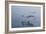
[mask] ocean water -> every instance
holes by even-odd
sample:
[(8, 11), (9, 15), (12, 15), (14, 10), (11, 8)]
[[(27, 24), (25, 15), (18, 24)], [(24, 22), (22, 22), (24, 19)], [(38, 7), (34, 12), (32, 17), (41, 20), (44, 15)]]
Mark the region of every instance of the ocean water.
[(41, 18), (41, 7), (37, 7), (29, 6), (11, 6), (11, 10), (12, 16), (11, 15), (12, 19), (11, 17), (12, 24), (12, 28), (16, 28), (25, 27), (40, 27), (41, 20), (40, 22)]

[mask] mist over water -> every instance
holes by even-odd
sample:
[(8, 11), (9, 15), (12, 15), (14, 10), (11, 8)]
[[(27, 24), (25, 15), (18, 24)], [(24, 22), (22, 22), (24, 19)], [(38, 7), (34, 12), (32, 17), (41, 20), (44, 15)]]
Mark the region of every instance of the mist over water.
[(12, 19), (11, 17), (12, 21), (12, 26), (13, 28), (20, 27), (40, 27), (40, 21), (41, 23), (40, 19), (41, 20), (40, 16), (41, 18), (41, 8), (39, 7), (27, 6), (12, 6), (11, 10), (12, 12), (12, 17), (11, 15)]

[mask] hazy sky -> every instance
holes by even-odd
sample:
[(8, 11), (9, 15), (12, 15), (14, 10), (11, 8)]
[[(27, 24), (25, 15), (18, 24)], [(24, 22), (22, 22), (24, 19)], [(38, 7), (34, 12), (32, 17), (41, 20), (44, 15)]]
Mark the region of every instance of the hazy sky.
[[(41, 8), (39, 7), (27, 6), (12, 6), (11, 10), (12, 8), (12, 25), (15, 26), (22, 26), (21, 21), (28, 21), (29, 20), (33, 22), (32, 23), (36, 26), (40, 26), (40, 18), (41, 14), (40, 16), (41, 10)], [(31, 15), (34, 16), (32, 20), (32, 18), (28, 18), (28, 19), (26, 17)]]

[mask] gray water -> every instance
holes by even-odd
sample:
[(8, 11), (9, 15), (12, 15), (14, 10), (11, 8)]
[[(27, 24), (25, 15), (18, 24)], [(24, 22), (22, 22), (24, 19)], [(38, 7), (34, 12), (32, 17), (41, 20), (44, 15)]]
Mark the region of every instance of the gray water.
[(41, 20), (40, 22), (41, 12), (41, 8), (39, 7), (25, 6), (12, 6), (11, 10), (12, 8), (12, 17), (11, 15), (12, 19), (11, 17), (12, 21), (12, 28), (23, 27), (40, 27), (40, 24)]

